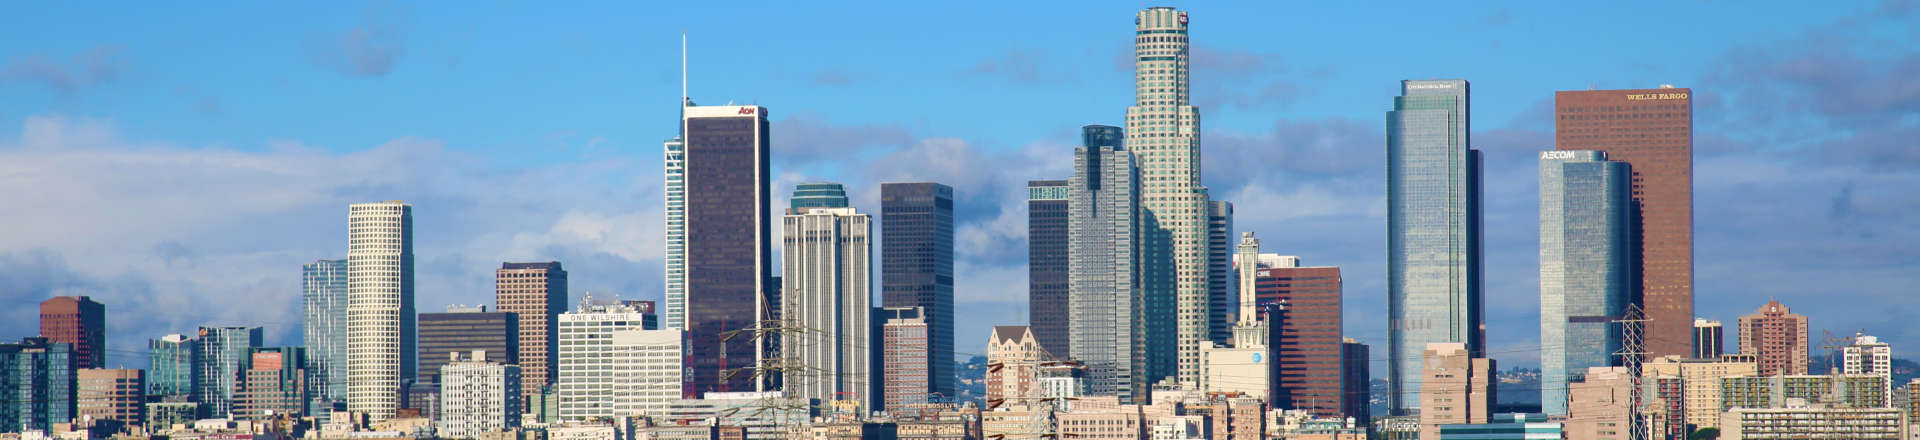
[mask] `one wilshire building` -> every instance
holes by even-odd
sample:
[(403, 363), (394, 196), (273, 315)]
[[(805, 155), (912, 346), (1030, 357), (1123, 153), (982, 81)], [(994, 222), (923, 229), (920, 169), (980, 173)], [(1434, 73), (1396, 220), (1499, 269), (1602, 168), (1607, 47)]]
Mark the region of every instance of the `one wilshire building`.
[(1394, 109), (1386, 114), (1387, 132), (1389, 371), (1390, 410), (1395, 414), (1409, 414), (1419, 406), (1424, 349), (1431, 343), (1463, 343), (1470, 357), (1484, 357), (1482, 280), (1481, 153), (1470, 148), (1470, 84), (1464, 80), (1403, 80), (1402, 95), (1394, 98)]
[(1146, 280), (1143, 263), (1145, 212), (1141, 206), (1140, 172), (1133, 155), (1120, 144), (1124, 135), (1120, 127), (1087, 126), (1084, 130), (1084, 146), (1076, 149), (1074, 173), (1069, 181), (1069, 256), (1070, 356), (1088, 366), (1087, 385), (1089, 395), (1118, 395), (1122, 402), (1148, 402), (1152, 383), (1168, 374), (1173, 347), (1173, 299), (1169, 290), (1152, 288)]

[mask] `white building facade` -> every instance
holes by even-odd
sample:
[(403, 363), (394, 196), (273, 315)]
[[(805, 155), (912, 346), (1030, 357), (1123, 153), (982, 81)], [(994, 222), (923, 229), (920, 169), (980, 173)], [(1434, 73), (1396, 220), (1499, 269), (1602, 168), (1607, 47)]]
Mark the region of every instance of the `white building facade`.
[(349, 222), (347, 334), (347, 405), (349, 411), (366, 413), (374, 422), (392, 418), (397, 408), (403, 378), (416, 377), (417, 355), (416, 315), (414, 304), (411, 205), (398, 201), (350, 205)]
[(624, 305), (603, 305), (583, 304), (577, 311), (561, 314), (559, 321), (559, 358), (556, 390), (560, 417), (564, 421), (579, 421), (591, 418), (636, 416), (684, 396), (684, 333), (678, 330), (648, 330), (644, 328), (644, 315), (636, 308)]
[(782, 325), (791, 330), (781, 332), (781, 345), (785, 359), (783, 378), (786, 394), (800, 399), (817, 399), (823, 403), (850, 397), (859, 401), (862, 410), (873, 410), (872, 355), (870, 337), (872, 269), (871, 264), (871, 216), (859, 213), (853, 208), (831, 208), (821, 207), (787, 215), (783, 219)]
[(449, 363), (441, 369), (440, 409), (436, 423), (440, 437), (467, 439), (478, 438), (481, 434), (519, 427), (522, 409), (521, 368), (516, 365), (487, 362), (484, 351), (477, 351), (464, 360), (460, 353), (454, 353)]

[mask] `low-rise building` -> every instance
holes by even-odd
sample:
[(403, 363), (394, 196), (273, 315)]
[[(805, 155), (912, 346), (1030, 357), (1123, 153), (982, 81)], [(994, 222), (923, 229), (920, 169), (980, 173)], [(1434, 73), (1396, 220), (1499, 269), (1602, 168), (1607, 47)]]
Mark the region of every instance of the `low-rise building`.
[(1809, 405), (1799, 399), (1792, 399), (1782, 408), (1735, 408), (1721, 415), (1720, 440), (1790, 439), (1809, 440), (1901, 440), (1906, 438), (1909, 427), (1903, 411), (1893, 408), (1851, 408), (1822, 405)]
[(1448, 424), (1440, 426), (1438, 440), (1558, 440), (1564, 438), (1562, 423), (1549, 421), (1545, 414), (1498, 414), (1489, 418), (1488, 423), (1468, 424)]

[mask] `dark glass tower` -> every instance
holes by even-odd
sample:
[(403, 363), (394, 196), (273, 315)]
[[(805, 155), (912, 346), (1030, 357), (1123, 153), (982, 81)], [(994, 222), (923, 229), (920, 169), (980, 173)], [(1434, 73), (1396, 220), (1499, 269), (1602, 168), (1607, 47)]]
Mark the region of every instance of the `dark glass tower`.
[(1484, 356), (1484, 332), (1482, 302), (1480, 153), (1470, 147), (1470, 84), (1464, 80), (1403, 80), (1401, 93), (1386, 116), (1388, 217), (1387, 231), (1389, 332), (1388, 367), (1391, 411), (1398, 416), (1418, 411), (1422, 378), (1421, 360), (1429, 343), (1463, 343), (1471, 358)]
[(1066, 180), (1036, 180), (1028, 182), (1029, 240), (1029, 323), (1038, 343), (1053, 356), (1064, 358), (1070, 354), (1069, 330), (1070, 326), (1068, 268), (1069, 223), (1068, 218), (1068, 189)]
[(685, 266), (685, 297), (692, 396), (713, 392), (757, 391), (763, 387), (754, 380), (764, 341), (755, 334), (760, 320), (772, 311), (774, 289), (768, 289), (771, 264), (769, 183), (768, 179), (769, 125), (765, 108), (757, 106), (702, 106), (685, 108), (684, 128)]
[(518, 321), (519, 314), (508, 312), (487, 312), (483, 306), (469, 308), (449, 307), (446, 313), (423, 313), (419, 315), (419, 383), (440, 384), (440, 369), (450, 362), (452, 353), (469, 353), (483, 349), (487, 358), (478, 360), (510, 364), (519, 364), (518, 356), (521, 331)]
[(937, 183), (882, 183), (882, 294), (884, 307), (920, 307), (924, 309), (928, 328), (929, 348), (928, 392), (950, 398), (956, 396), (953, 373), (953, 315), (954, 278), (953, 273), (954, 235), (953, 218), (953, 193), (951, 187)]

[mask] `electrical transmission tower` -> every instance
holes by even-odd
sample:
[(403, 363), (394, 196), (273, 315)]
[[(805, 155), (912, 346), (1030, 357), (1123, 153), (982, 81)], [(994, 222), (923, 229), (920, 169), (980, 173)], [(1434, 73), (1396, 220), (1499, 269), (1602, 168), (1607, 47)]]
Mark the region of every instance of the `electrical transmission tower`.
[(1642, 366), (1646, 352), (1644, 343), (1646, 318), (1638, 304), (1631, 304), (1619, 318), (1613, 321), (1621, 326), (1622, 338), (1622, 347), (1615, 355), (1621, 357), (1623, 365), (1627, 368), (1631, 385), (1629, 417), (1630, 419), (1629, 440), (1648, 440), (1650, 422), (1642, 415), (1646, 413), (1643, 401), (1645, 392)]

